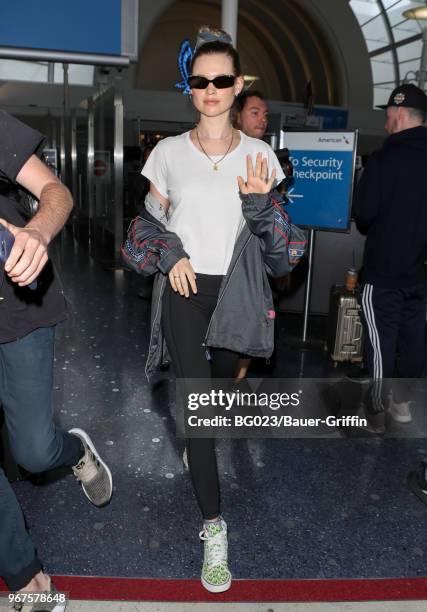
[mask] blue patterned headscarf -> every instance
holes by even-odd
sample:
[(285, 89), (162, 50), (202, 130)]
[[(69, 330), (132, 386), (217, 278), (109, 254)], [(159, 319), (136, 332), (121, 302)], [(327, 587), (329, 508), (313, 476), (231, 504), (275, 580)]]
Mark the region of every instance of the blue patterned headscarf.
[(190, 41), (186, 39), (181, 43), (180, 50), (178, 61), (179, 70), (182, 77), (182, 81), (175, 84), (175, 88), (182, 90), (182, 94), (183, 93), (187, 95), (191, 93), (191, 90), (188, 83), (189, 74), (192, 60), (194, 53), (191, 47)]
[(230, 35), (225, 32), (220, 30), (214, 31), (208, 29), (199, 31), (194, 51), (196, 52), (201, 46), (207, 43), (216, 42), (221, 42), (232, 45), (233, 43)]
[(180, 46), (180, 51), (178, 59), (178, 66), (183, 80), (175, 84), (175, 88), (182, 90), (182, 93), (187, 95), (191, 93), (191, 90), (188, 83), (188, 79), (190, 75), (191, 62), (196, 51), (204, 44), (214, 42), (221, 42), (232, 45), (232, 39), (226, 32), (219, 30), (211, 30), (208, 28), (199, 31), (194, 51), (188, 39), (183, 40)]

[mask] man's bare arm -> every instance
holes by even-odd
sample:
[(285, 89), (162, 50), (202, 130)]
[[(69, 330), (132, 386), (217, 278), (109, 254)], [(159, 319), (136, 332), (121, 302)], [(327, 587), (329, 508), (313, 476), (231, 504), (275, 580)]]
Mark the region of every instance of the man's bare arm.
[(49, 168), (33, 154), (22, 168), (16, 178), (17, 182), (34, 195), (39, 201), (39, 207), (37, 213), (27, 224), (26, 229), (30, 228), (38, 231), (48, 244), (63, 227), (73, 207), (73, 202), (72, 197), (69, 191), (57, 178), (49, 169)]
[(39, 201), (39, 207), (37, 212), (24, 228), (19, 228), (1, 219), (0, 223), (6, 226), (15, 235), (15, 242), (10, 255), (5, 265), (5, 269), (12, 281), (21, 286), (27, 286), (35, 280), (48, 260), (47, 251), (48, 245), (54, 237), (63, 227), (73, 207), (72, 197), (69, 191), (34, 154), (23, 166), (17, 176), (16, 181), (34, 195)]

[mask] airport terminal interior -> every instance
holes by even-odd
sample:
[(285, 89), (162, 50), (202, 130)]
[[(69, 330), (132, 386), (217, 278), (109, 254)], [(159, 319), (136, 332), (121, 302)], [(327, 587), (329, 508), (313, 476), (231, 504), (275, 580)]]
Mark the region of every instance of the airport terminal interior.
[[(199, 585), (204, 546), (199, 539), (202, 521), (183, 456), (185, 442), (176, 429), (176, 386), (172, 363), (148, 381), (144, 371), (150, 340), (152, 279), (134, 273), (123, 264), (119, 251), (128, 227), (141, 208), (141, 172), (147, 147), (192, 128), (198, 119), (190, 100), (177, 86), (184, 78), (182, 52), (193, 45), (200, 24), (209, 23), (232, 32), (240, 54), (246, 87), (263, 93), (270, 113), (264, 139), (279, 153), (301, 135), (327, 132), (348, 135), (351, 155), (348, 188), (332, 218), (316, 217), (324, 192), (309, 192), (316, 201), (306, 202), (298, 184), (298, 161), (288, 209), (294, 221), (307, 229), (308, 251), (283, 287), (273, 286), (275, 310), (275, 351), (271, 359), (253, 359), (244, 388), (250, 391), (264, 379), (317, 380), (317, 402), (327, 414), (344, 414), (350, 404), (363, 411), (362, 342), (360, 338), (347, 339), (350, 348), (336, 352), (333, 288), (344, 285), (350, 269), (361, 269), (365, 239), (352, 219), (352, 192), (370, 156), (386, 139), (384, 106), (394, 88), (405, 81), (427, 89), (427, 3), (418, 0), (107, 0), (105, 22), (119, 11), (123, 50), (86, 51), (78, 48), (30, 53), (17, 24), (6, 45), (0, 41), (0, 107), (46, 136), (45, 161), (73, 193), (74, 210), (49, 252), (61, 279), (70, 316), (56, 328), (54, 402), (56, 423), (67, 430), (77, 426), (89, 432), (114, 476), (112, 501), (100, 510), (89, 503), (67, 469), (32, 476), (18, 467), (8, 453), (6, 431), (2, 430), (3, 462), (47, 572), (55, 577), (56, 586), (70, 594), (69, 610), (249, 610), (253, 612), (362, 610), (421, 611), (427, 607), (427, 508), (407, 486), (408, 473), (427, 457), (427, 358), (421, 379), (413, 382), (412, 422), (398, 423), (387, 414), (385, 434), (369, 422), (362, 431), (348, 423), (316, 436), (298, 431), (282, 437), (218, 438), (217, 449), (223, 514), (228, 523), (232, 588), (216, 596)], [(7, 606), (5, 585), (0, 581), (0, 609)], [(316, 222), (304, 222), (304, 206), (311, 207)]]

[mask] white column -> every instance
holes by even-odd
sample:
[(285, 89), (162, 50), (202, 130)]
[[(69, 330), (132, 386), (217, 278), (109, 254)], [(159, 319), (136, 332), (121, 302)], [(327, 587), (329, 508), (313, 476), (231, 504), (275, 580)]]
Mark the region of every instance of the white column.
[(427, 27), (423, 27), (423, 35), (422, 37), (423, 43), (420, 66), (420, 70), (418, 74), (418, 86), (424, 91), (426, 86), (427, 80)]
[(222, 21), (221, 28), (227, 32), (231, 37), (233, 41), (233, 45), (236, 46), (237, 40), (238, 11), (238, 0), (222, 0), (222, 16), (221, 14)]

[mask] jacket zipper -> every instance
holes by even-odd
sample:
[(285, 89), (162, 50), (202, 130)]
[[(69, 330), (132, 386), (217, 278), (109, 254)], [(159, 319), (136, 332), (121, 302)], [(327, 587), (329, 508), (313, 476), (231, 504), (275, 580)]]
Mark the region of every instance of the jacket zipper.
[[(153, 332), (156, 321), (158, 316), (162, 294), (163, 286), (165, 279), (163, 279), (159, 291), (159, 297), (155, 314), (151, 328), (150, 333), (150, 339), (147, 360), (145, 368), (145, 375), (149, 381), (149, 376), (147, 371), (151, 350), (153, 338)], [(150, 221), (145, 218), (141, 217), (145, 223), (153, 226), (158, 229), (158, 225)]]
[(217, 303), (213, 312), (210, 319), (206, 334), (205, 335), (204, 341), (202, 344), (203, 347), (206, 347), (206, 341), (209, 334), (210, 329), (212, 320), (219, 305), (222, 299), (237, 265), (249, 241), (254, 237), (252, 233), (247, 239), (241, 250), (241, 251), (234, 264), (232, 270), (231, 270), (226, 283), (218, 299)]
[[(164, 285), (166, 281), (166, 276), (163, 277), (159, 290), (159, 297), (156, 310), (150, 332), (150, 339), (147, 360), (145, 368), (145, 375), (149, 381), (149, 377), (147, 369), (149, 362), (152, 344), (153, 338), (153, 333), (156, 322), (159, 312), (160, 304), (162, 297)], [(148, 220), (144, 217), (141, 217), (145, 223), (149, 224), (153, 226), (158, 229), (158, 225)]]
[(163, 289), (165, 283), (166, 277), (164, 277), (160, 286), (159, 291), (159, 297), (155, 314), (151, 328), (150, 337), (149, 347), (148, 351), (147, 360), (145, 368), (145, 373), (148, 380), (149, 376), (147, 372), (147, 369), (150, 357), (151, 350), (153, 338), (153, 332), (159, 312), (161, 299), (162, 299)]

